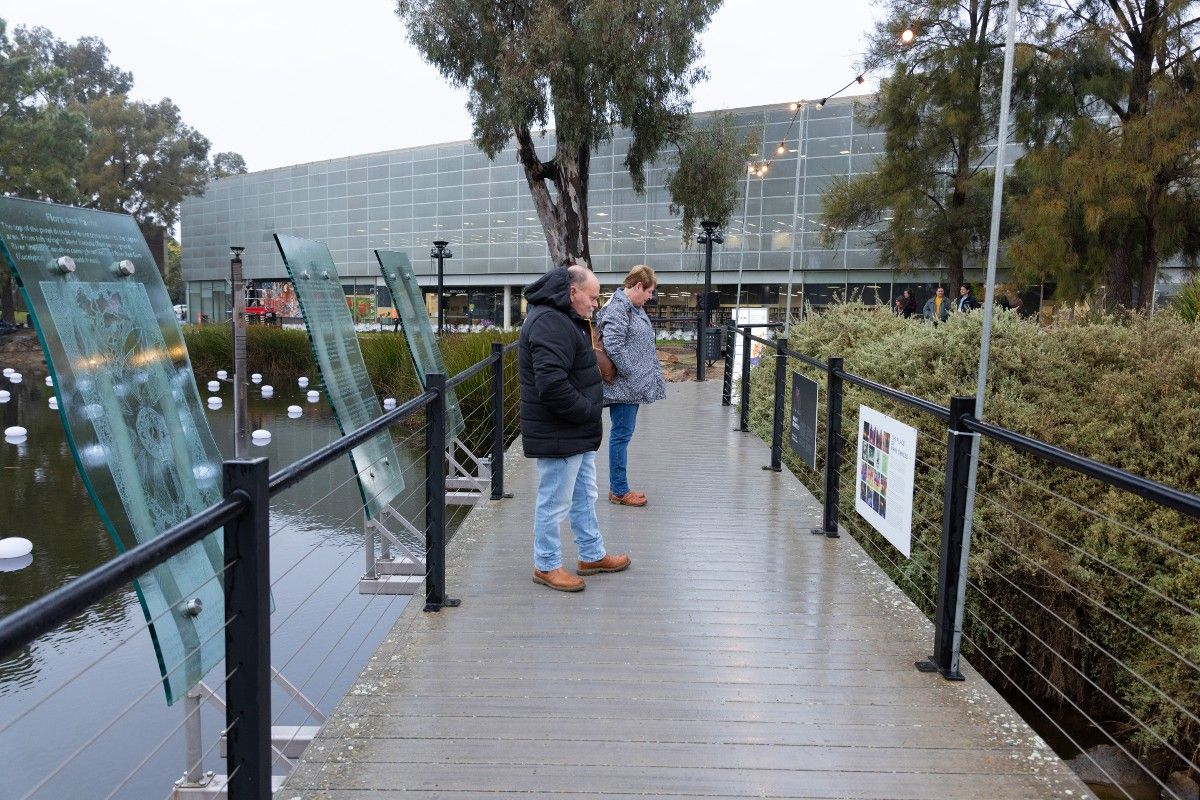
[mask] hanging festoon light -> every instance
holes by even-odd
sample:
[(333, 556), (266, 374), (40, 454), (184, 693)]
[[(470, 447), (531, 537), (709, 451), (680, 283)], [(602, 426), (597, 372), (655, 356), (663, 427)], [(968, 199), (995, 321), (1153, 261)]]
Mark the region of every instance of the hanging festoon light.
[(909, 44), (913, 42), (915, 38), (915, 32), (911, 26), (907, 26), (900, 34), (900, 41), (905, 44)]

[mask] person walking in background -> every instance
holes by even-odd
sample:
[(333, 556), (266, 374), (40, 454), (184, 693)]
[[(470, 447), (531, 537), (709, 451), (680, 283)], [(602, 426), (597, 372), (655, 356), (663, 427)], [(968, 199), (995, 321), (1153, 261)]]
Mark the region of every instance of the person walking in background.
[(960, 295), (956, 303), (956, 311), (964, 312), (980, 308), (980, 303), (972, 296), (970, 286), (964, 284), (960, 288)]
[(604, 404), (608, 406), (611, 423), (609, 437), (609, 501), (616, 504), (640, 507), (648, 504), (644, 492), (631, 490), (628, 483), (628, 446), (634, 434), (639, 406), (665, 398), (665, 379), (657, 355), (655, 332), (643, 305), (654, 296), (657, 281), (654, 270), (639, 264), (625, 276), (622, 288), (617, 289), (598, 317), (598, 323), (604, 348), (616, 369), (616, 377), (603, 385)]
[(595, 453), (602, 440), (602, 383), (590, 334), (590, 317), (598, 305), (599, 281), (586, 266), (574, 265), (551, 270), (523, 290), (530, 310), (520, 330), (518, 353), (520, 392), (520, 421), (524, 456), (536, 459), (539, 479), (534, 518), (534, 581), (559, 591), (574, 592), (586, 588), (583, 580), (568, 573), (562, 566), (560, 524), (568, 515), (578, 552), (577, 576), (622, 571), (631, 565), (629, 556), (607, 554), (594, 508), (597, 499)]
[(917, 305), (916, 300), (909, 289), (904, 289), (899, 300), (900, 305), (898, 313), (905, 318), (910, 318), (917, 313)]
[(929, 299), (924, 306), (923, 313), (925, 319), (933, 322), (935, 326), (940, 322), (945, 322), (949, 317), (951, 306), (951, 302), (945, 297), (945, 293), (943, 288), (939, 286), (936, 290), (934, 297)]

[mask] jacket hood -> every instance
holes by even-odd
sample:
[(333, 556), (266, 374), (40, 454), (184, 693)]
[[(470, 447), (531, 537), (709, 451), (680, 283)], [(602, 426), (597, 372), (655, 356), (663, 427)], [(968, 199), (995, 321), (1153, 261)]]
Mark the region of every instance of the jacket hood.
[(525, 299), (532, 305), (546, 305), (568, 314), (572, 311), (569, 288), (570, 284), (568, 273), (564, 266), (551, 270), (527, 286), (523, 291)]

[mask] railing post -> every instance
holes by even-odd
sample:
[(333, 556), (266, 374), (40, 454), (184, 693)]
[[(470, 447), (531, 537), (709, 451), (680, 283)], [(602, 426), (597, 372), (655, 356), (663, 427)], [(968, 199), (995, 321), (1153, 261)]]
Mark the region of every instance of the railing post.
[(732, 396), (733, 370), (733, 356), (736, 332), (735, 322), (732, 318), (727, 321), (725, 336), (726, 347), (724, 357), (724, 369), (722, 399), (722, 406), (731, 406)]
[(972, 415), (975, 405), (974, 397), (951, 397), (947, 449), (938, 591), (935, 620), (934, 654), (927, 660), (916, 663), (917, 669), (924, 672), (938, 671), (945, 679), (959, 681), (965, 679), (958, 670), (954, 650), (955, 628), (963, 542), (971, 448), (972, 444), (971, 435), (962, 424), (962, 419)]
[(841, 461), (841, 450), (842, 380), (839, 374), (843, 366), (843, 359), (839, 357), (829, 357), (827, 365), (827, 374), (826, 459), (824, 475), (824, 503), (822, 527), (812, 529), (812, 533), (825, 535), (831, 538), (839, 537), (838, 521)]
[(426, 602), (423, 610), (427, 612), (438, 611), (447, 606), (454, 607), (460, 604), (460, 600), (449, 598), (446, 593), (446, 534), (445, 525), (446, 483), (445, 466), (446, 432), (446, 378), (444, 374), (431, 373), (426, 376), (426, 389), (437, 393), (437, 397), (426, 408), (427, 421), (426, 430)]
[(742, 331), (740, 403), (739, 412), (739, 425), (737, 429), (742, 432), (749, 432), (748, 422), (750, 389), (749, 385), (751, 344), (750, 333), (750, 327), (744, 327)]
[(500, 342), (493, 342), (491, 350), (494, 361), (492, 365), (492, 425), (491, 470), (491, 499), (496, 500), (513, 496), (504, 492), (505, 417), (504, 344)]
[(705, 316), (704, 313), (697, 315), (697, 349), (696, 378), (697, 382), (702, 382), (706, 380), (706, 361)]
[(775, 472), (782, 472), (782, 445), (784, 424), (786, 384), (787, 350), (787, 337), (782, 334), (778, 334), (775, 341), (776, 352), (775, 361), (773, 421), (771, 447), (771, 462), (768, 468)]
[(224, 527), (225, 666), (227, 675), (226, 702), (228, 800), (268, 800), (272, 797), (269, 560), (269, 527), (268, 458), (226, 462), (222, 468), (225, 494), (241, 490), (250, 497), (250, 507), (237, 520)]

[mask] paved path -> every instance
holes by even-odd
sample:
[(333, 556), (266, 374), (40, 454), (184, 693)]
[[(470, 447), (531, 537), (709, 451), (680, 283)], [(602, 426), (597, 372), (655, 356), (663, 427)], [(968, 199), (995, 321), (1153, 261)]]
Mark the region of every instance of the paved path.
[[(912, 663), (929, 652), (933, 628), (849, 537), (833, 540), (808, 533), (819, 517), (818, 505), (792, 474), (763, 472), (770, 452), (753, 434), (734, 433), (734, 412), (719, 405), (720, 382), (670, 384), (668, 400), (642, 409), (631, 458), (633, 486), (649, 494), (651, 505), (639, 510), (599, 503), (600, 520), (611, 552), (630, 552), (634, 565), (626, 573), (588, 577), (584, 593), (563, 595), (531, 582), (531, 516), (535, 474), (517, 447), (508, 460), (511, 499), (477, 506), (450, 544), (449, 585), (463, 606), (428, 615), (412, 602), (310, 749), (280, 798), (571, 798), (633, 796), (672, 798), (1014, 798), (1091, 797), (1084, 786), (967, 664), (963, 684), (916, 672)], [(599, 465), (602, 499), (607, 472), (604, 447)], [(564, 557), (573, 564), (574, 548), (567, 533)]]

